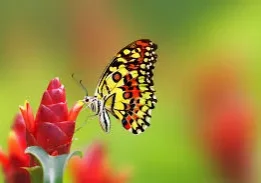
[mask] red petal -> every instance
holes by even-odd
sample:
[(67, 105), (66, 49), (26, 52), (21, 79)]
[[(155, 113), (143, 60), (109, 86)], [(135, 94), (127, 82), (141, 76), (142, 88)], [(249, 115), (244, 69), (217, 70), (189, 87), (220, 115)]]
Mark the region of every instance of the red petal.
[(75, 129), (75, 122), (73, 121), (66, 121), (57, 123), (56, 124), (68, 137), (72, 137), (74, 133)]
[(66, 99), (64, 87), (62, 86), (61, 88), (49, 90), (45, 91), (42, 98), (41, 104), (48, 105), (56, 104), (62, 102), (66, 102)]
[(1, 148), (0, 150), (0, 163), (4, 169), (8, 167), (7, 166), (9, 165), (9, 160), (7, 156), (2, 150)]
[(39, 124), (37, 123), (49, 122), (54, 123), (62, 121), (67, 121), (68, 115), (68, 109), (66, 104), (62, 103), (53, 105), (50, 106), (40, 105), (36, 118), (36, 123)]
[(23, 147), (20, 143), (18, 138), (14, 131), (11, 131), (9, 135), (8, 141), (9, 149), (9, 156), (12, 157), (16, 157), (22, 160), (23, 160), (27, 157), (26, 156), (24, 153), (25, 147)]
[(87, 151), (83, 160), (83, 167), (82, 171), (86, 171), (90, 173), (86, 174), (85, 173), (85, 177), (84, 181), (87, 182), (103, 182), (104, 178), (104, 174), (105, 172), (103, 171), (105, 167), (103, 166), (105, 165), (104, 163), (106, 152), (104, 147), (103, 144), (99, 143), (93, 143)]
[(38, 146), (38, 144), (35, 138), (34, 134), (30, 133), (26, 133), (26, 140), (27, 146)]
[(108, 162), (106, 149), (102, 143), (96, 142), (91, 145), (86, 152), (83, 159), (81, 159), (77, 157), (73, 157), (69, 165), (71, 171), (73, 175), (74, 181), (74, 182), (79, 183), (83, 182), (102, 183), (106, 182), (107, 183), (123, 183), (127, 181), (129, 179), (130, 171), (129, 169), (123, 172), (123, 171), (119, 173), (114, 173), (111, 167)]
[(41, 104), (48, 105), (54, 104), (62, 102), (66, 102), (66, 98), (65, 91), (64, 87), (59, 80), (59, 78), (53, 78), (55, 79), (51, 80), (48, 86), (46, 91), (44, 93), (41, 102)]
[(101, 143), (93, 143), (88, 149), (85, 154), (83, 159), (77, 158), (79, 157), (74, 157), (71, 162), (70, 167), (72, 171), (74, 179), (74, 182), (78, 183), (85, 182), (101, 183), (106, 181), (104, 178), (104, 162), (105, 150)]
[(61, 87), (62, 84), (61, 83), (58, 77), (57, 77), (53, 79), (52, 79), (49, 84), (47, 88), (47, 90), (57, 89), (57, 88)]
[(56, 89), (48, 90), (49, 94), (52, 98), (54, 105), (55, 103), (66, 102), (66, 95), (65, 90), (63, 84), (61, 87)]
[(30, 180), (30, 176), (28, 172), (24, 169), (16, 167), (17, 168), (13, 169), (10, 173), (9, 171), (7, 176), (6, 174), (6, 182), (11, 183), (28, 183), (32, 182)]
[(25, 148), (26, 146), (26, 128), (24, 120), (21, 114), (17, 114), (14, 120), (14, 122), (12, 126), (12, 128), (16, 134), (19, 140), (19, 142), (21, 145), (21, 146)]
[(53, 104), (52, 98), (49, 93), (48, 91), (45, 91), (43, 94), (41, 102), (41, 104), (45, 105), (49, 105)]
[(22, 115), (21, 114), (17, 114), (14, 119), (14, 124), (13, 122), (12, 129), (17, 133), (24, 133), (26, 129), (25, 123)]
[(90, 146), (86, 152), (84, 159), (85, 162), (91, 163), (95, 162), (92, 160), (100, 160), (104, 158), (106, 154), (106, 150), (103, 143), (99, 142), (96, 142), (94, 143)]
[(70, 171), (72, 174), (73, 182), (75, 183), (79, 183), (84, 182), (84, 175), (86, 175), (83, 170), (84, 170), (83, 162), (81, 158), (77, 156), (74, 156), (70, 159), (69, 163), (68, 168), (69, 166)]
[(48, 106), (50, 110), (52, 110), (55, 115), (57, 116), (57, 120), (60, 121), (66, 121), (68, 118), (68, 108), (66, 103), (59, 103), (59, 104)]
[(43, 123), (40, 123), (38, 127), (38, 130), (36, 136), (37, 141), (39, 145), (40, 146), (44, 148), (50, 155), (51, 153), (52, 155), (53, 151), (57, 151), (60, 153), (68, 153), (69, 151), (69, 147), (71, 143), (71, 138), (70, 138), (55, 124), (47, 122)]
[(25, 102), (24, 106), (19, 106), (21, 112), (25, 122), (27, 130), (32, 133), (33, 133), (35, 129), (35, 125), (33, 113), (30, 105), (28, 101), (25, 101)]
[(71, 109), (69, 113), (69, 115), (68, 120), (72, 121), (76, 121), (77, 118), (79, 113), (83, 107), (84, 103), (85, 102), (79, 101), (71, 108)]
[(59, 155), (58, 151), (57, 150), (53, 151), (50, 155), (52, 156), (56, 156)]

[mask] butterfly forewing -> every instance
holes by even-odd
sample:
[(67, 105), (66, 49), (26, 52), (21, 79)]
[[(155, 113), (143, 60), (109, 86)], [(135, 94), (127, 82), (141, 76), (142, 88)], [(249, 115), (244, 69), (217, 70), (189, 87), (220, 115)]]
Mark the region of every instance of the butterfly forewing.
[(157, 101), (154, 89), (153, 76), (154, 64), (156, 63), (157, 55), (155, 52), (158, 46), (146, 38), (141, 40), (138, 40), (128, 45), (117, 53), (110, 65), (108, 65), (98, 84), (95, 95), (99, 100), (104, 100), (105, 104), (106, 110), (110, 111), (113, 115), (121, 121), (125, 129), (132, 131), (135, 134), (141, 133), (150, 125), (151, 111), (154, 108)]

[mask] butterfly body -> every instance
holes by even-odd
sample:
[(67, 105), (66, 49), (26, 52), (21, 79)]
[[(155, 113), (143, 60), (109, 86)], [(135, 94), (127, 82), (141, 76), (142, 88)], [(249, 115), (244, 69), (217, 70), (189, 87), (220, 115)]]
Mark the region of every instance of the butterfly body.
[(102, 128), (105, 132), (109, 132), (111, 124), (108, 112), (107, 113), (108, 109), (105, 108), (104, 104), (104, 100), (101, 100), (94, 96), (85, 96), (84, 101), (87, 105), (95, 114), (99, 116), (99, 120)]
[(111, 114), (121, 121), (124, 128), (135, 134), (138, 134), (145, 131), (145, 130), (150, 124), (151, 112), (157, 101), (154, 88), (153, 77), (154, 64), (156, 63), (157, 55), (155, 52), (158, 46), (148, 39), (141, 39), (143, 40), (138, 40), (128, 45), (118, 52), (118, 54), (114, 57), (112, 62), (108, 65), (100, 79), (97, 87), (94, 96), (86, 96), (84, 100), (89, 108), (99, 116), (99, 120), (102, 128), (105, 132), (109, 132), (111, 124), (109, 116), (109, 112)]

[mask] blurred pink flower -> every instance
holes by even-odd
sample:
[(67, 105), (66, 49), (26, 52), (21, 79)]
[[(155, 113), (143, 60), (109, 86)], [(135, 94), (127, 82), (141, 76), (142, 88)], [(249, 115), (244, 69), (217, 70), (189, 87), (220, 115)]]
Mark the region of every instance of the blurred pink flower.
[(14, 122), (11, 131), (9, 134), (8, 141), (9, 150), (8, 148), (8, 154), (5, 154), (1, 149), (0, 152), (0, 163), (3, 169), (3, 172), (5, 177), (5, 181), (8, 183), (30, 183), (30, 180), (29, 175), (27, 171), (20, 167), (28, 167), (29, 165), (29, 156), (23, 153), (26, 147), (26, 141), (25, 137), (26, 131), (25, 123), (22, 116), (19, 114), (15, 117)]
[(205, 69), (200, 72), (199, 77), (196, 77), (195, 104), (198, 115), (198, 119), (200, 122), (198, 127), (198, 131), (202, 138), (207, 151), (213, 159), (225, 181), (229, 183), (250, 183), (252, 180), (253, 169), (252, 171), (252, 162), (255, 139), (255, 124), (254, 111), (246, 99), (239, 81), (240, 79), (234, 70), (224, 66), (218, 66)]
[(88, 149), (82, 159), (78, 157), (74, 157), (71, 161), (69, 166), (72, 173), (74, 183), (84, 183), (82, 182), (91, 183), (124, 183), (128, 182), (129, 178), (129, 172), (125, 171), (121, 171), (116, 173), (112, 168), (108, 161), (107, 153), (106, 149), (104, 145), (100, 143), (93, 143)]

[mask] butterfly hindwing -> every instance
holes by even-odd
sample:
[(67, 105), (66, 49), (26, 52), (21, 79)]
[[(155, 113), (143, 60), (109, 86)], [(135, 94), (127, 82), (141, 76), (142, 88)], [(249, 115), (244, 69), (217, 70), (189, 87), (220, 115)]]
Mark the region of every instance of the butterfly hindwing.
[(107, 68), (100, 80), (96, 90), (95, 95), (99, 99), (105, 100), (105, 108), (109, 111), (117, 118), (121, 121), (125, 129), (132, 131), (135, 134), (142, 132), (150, 125), (151, 111), (155, 106), (156, 101), (153, 79), (154, 64), (156, 63), (157, 55), (155, 52), (157, 45), (148, 40), (144, 39), (133, 42), (121, 50), (119, 52)]

